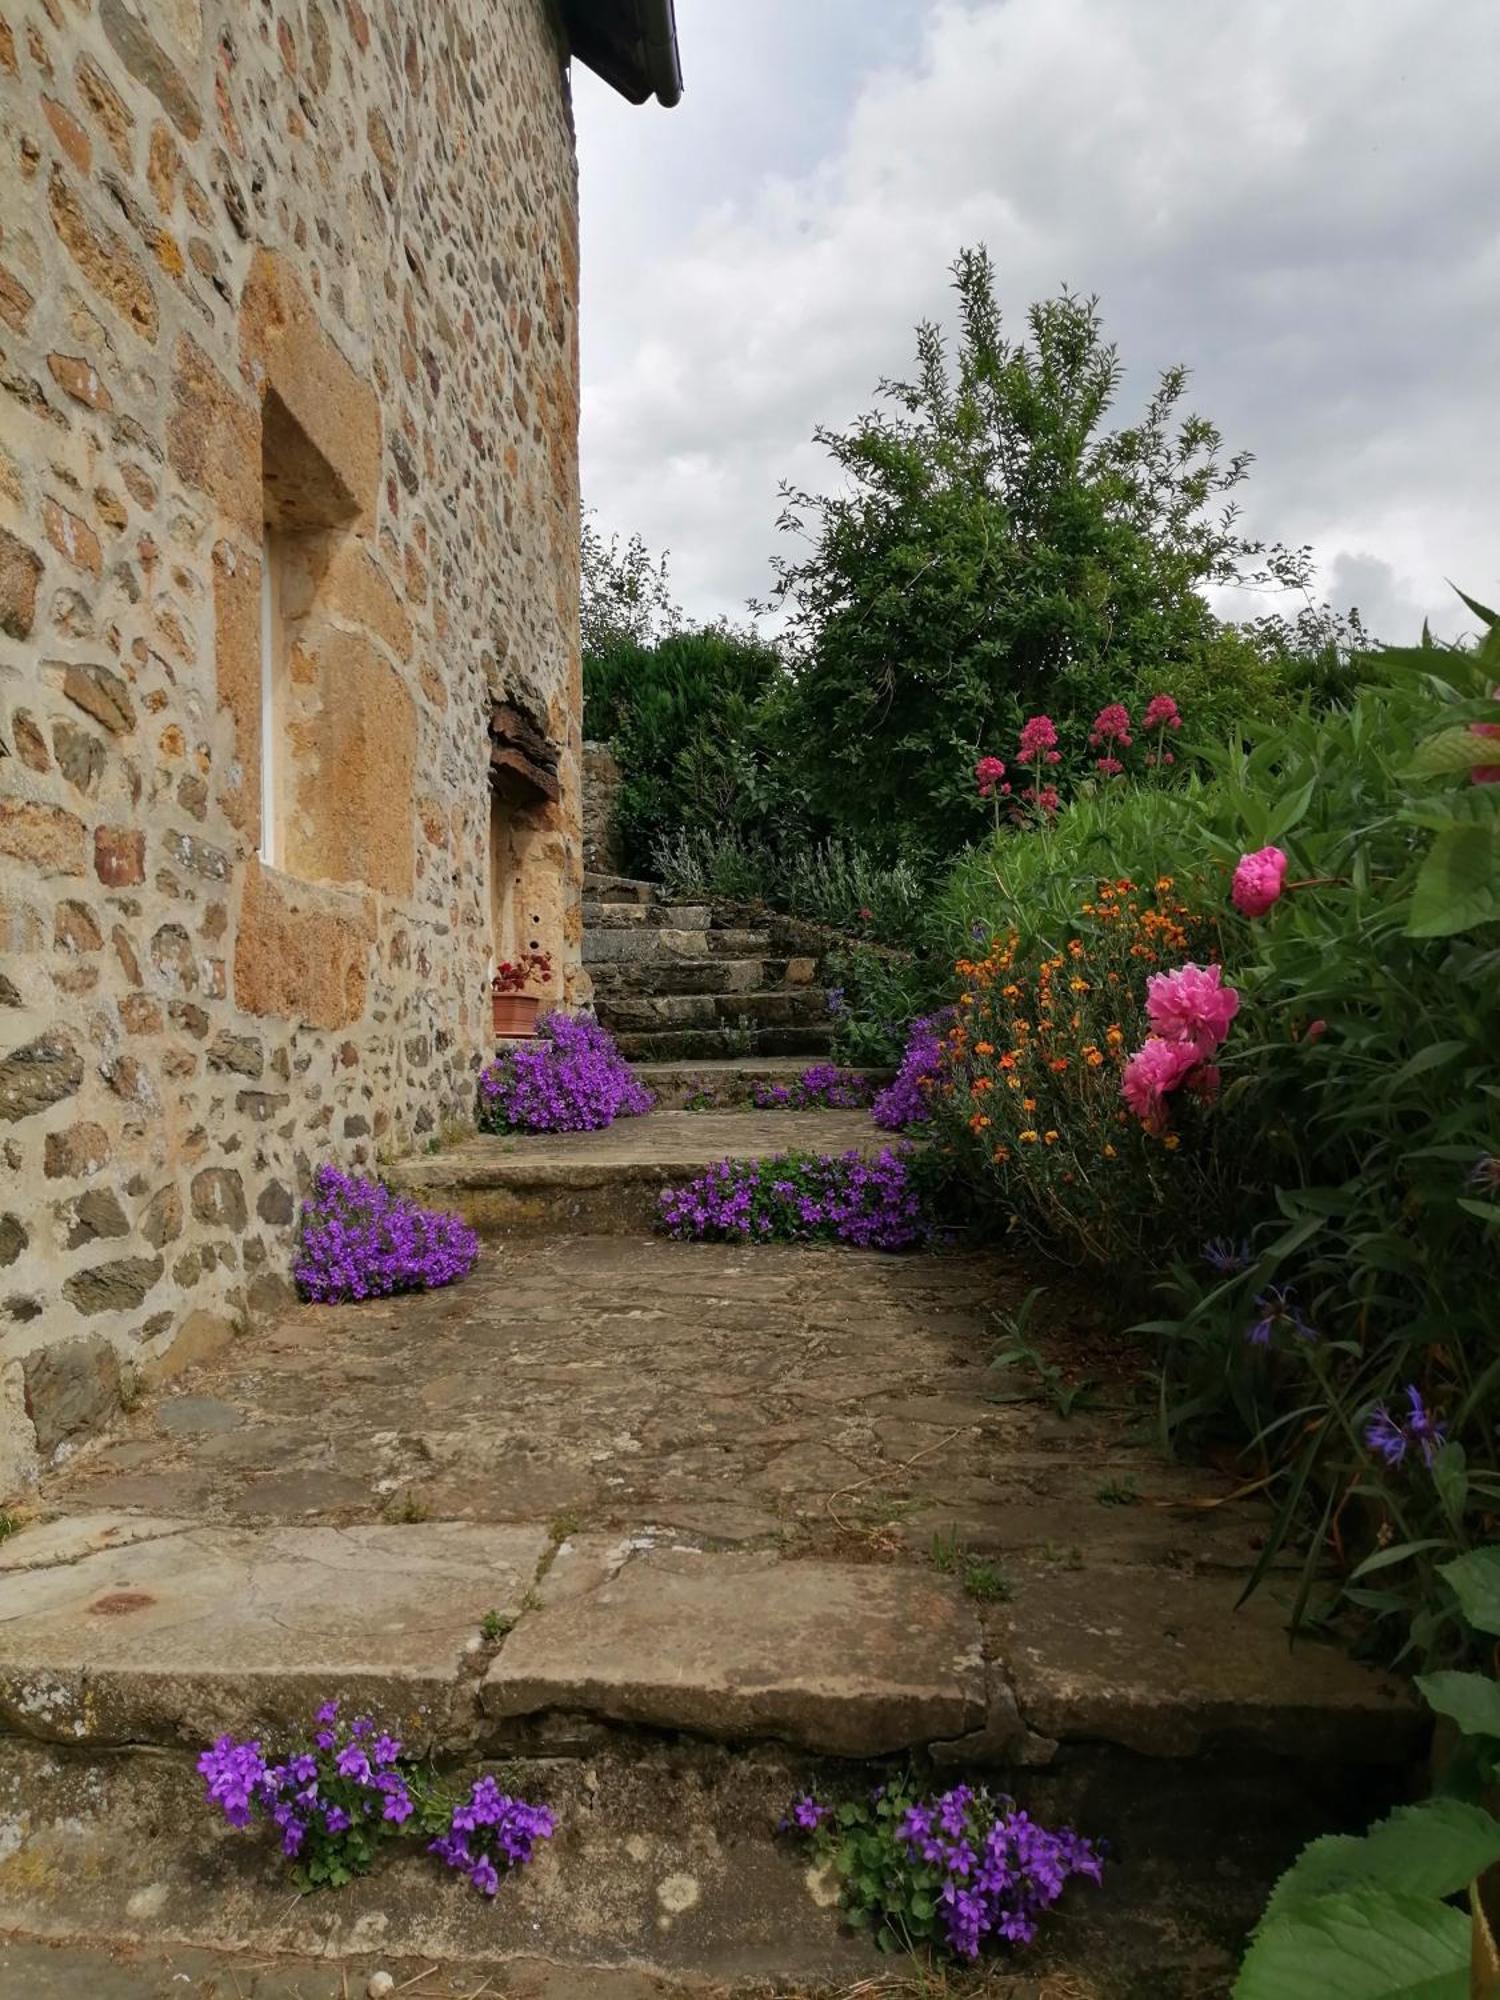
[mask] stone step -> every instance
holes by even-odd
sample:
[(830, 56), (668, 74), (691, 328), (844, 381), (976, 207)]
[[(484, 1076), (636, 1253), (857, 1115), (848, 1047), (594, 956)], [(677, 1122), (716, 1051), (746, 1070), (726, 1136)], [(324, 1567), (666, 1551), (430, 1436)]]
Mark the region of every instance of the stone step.
[[(801, 1076), (812, 1058), (794, 1057), (635, 1064), (635, 1077), (655, 1095), (659, 1109), (683, 1108), (724, 1110), (753, 1107), (755, 1089), (761, 1085), (790, 1085)], [(853, 1070), (875, 1089), (889, 1080), (889, 1071)]]
[(476, 1137), (437, 1154), (414, 1157), (388, 1168), (385, 1179), (428, 1205), (460, 1212), (483, 1235), (577, 1231), (616, 1235), (652, 1231), (661, 1188), (686, 1181), (726, 1156), (758, 1158), (793, 1150), (878, 1152), (890, 1140), (863, 1111), (692, 1112), (662, 1109), (642, 1118), (623, 1119), (599, 1132)]
[[(1314, 1640), (1287, 1647), (1283, 1613), (1266, 1591), (1236, 1612), (1237, 1579), (1138, 1569), (1070, 1571), (1045, 1563), (1017, 1571), (1008, 1602), (971, 1603), (957, 1578), (921, 1565), (836, 1562), (676, 1546), (653, 1537), (558, 1533), (540, 1525), (445, 1521), (393, 1526), (243, 1528), (120, 1515), (120, 1545), (101, 1545), (98, 1516), (77, 1530), (66, 1518), (16, 1534), (4, 1548), (6, 1617), (0, 1623), (0, 1716), (11, 1733), (51, 1744), (196, 1746), (223, 1730), (289, 1731), (334, 1689), (350, 1705), (392, 1719), (417, 1755), (586, 1750), (602, 1728), (672, 1732), (727, 1744), (774, 1743), (804, 1754), (862, 1760), (924, 1752), (976, 1766), (1043, 1768), (1064, 1744), (1106, 1743), (1139, 1757), (1177, 1759), (1237, 1749), (1330, 1764), (1404, 1766), (1422, 1751), (1430, 1727), (1407, 1685)], [(486, 1656), (482, 1626), (505, 1634)]]
[(634, 902), (649, 905), (658, 899), (659, 892), (657, 884), (642, 879), (617, 876), (590, 871), (584, 871), (582, 887), (585, 909), (599, 902)]
[(818, 988), (788, 987), (777, 992), (673, 992), (645, 995), (606, 991), (596, 994), (596, 1011), (601, 1022), (617, 1035), (700, 1029), (726, 1030), (787, 1029), (828, 1023), (826, 995)]
[(596, 965), (592, 974), (596, 996), (754, 992), (786, 987), (811, 987), (817, 979), (817, 961), (809, 957), (775, 958), (763, 956), (736, 958), (719, 956), (699, 959), (657, 959), (616, 961)]
[[(919, 1965), (914, 1982), (839, 1918), (828, 1879), (810, 1870), (806, 1846), (776, 1831), (792, 1800), (809, 1792), (835, 1803), (885, 1779), (886, 1765), (841, 1767), (772, 1749), (750, 1756), (704, 1744), (640, 1740), (625, 1753), (506, 1760), (505, 1786), (551, 1807), (557, 1831), (490, 1901), (437, 1865), (417, 1840), (386, 1845), (373, 1872), (330, 1895), (296, 1896), (267, 1831), (231, 1832), (206, 1803), (190, 1750), (93, 1751), (12, 1740), (0, 1744), (0, 1801), (9, 1857), (0, 1873), (0, 1993), (23, 2000), (157, 2000), (176, 1993), (253, 2000), (339, 2000), (390, 1989), (429, 2000), (687, 2000), (780, 1993), (832, 1996), (937, 1993)], [(1278, 1760), (1229, 1755), (1166, 1768), (1144, 1783), (1139, 1759), (1082, 1747), (1062, 1770), (1007, 1773), (1004, 1784), (1043, 1823), (1072, 1823), (1110, 1845), (1102, 1883), (1071, 1885), (1017, 1976), (1000, 1957), (982, 1991), (1021, 2000), (1052, 1994), (1192, 2000), (1227, 1992), (1239, 1952), (1270, 1887), (1304, 1841), (1322, 1831), (1355, 1829), (1391, 1803), (1390, 1776), (1340, 1774), (1342, 1789)]]
[(686, 1029), (651, 1031), (627, 1031), (615, 1037), (621, 1053), (632, 1063), (697, 1062), (743, 1058), (798, 1057), (810, 1062), (827, 1056), (832, 1044), (833, 1026), (810, 1023), (793, 1027)]
[(711, 957), (738, 960), (770, 952), (771, 937), (767, 931), (682, 929), (645, 926), (585, 931), (582, 942), (583, 963), (591, 967), (612, 963), (698, 961)]
[(585, 929), (599, 931), (623, 928), (628, 929), (657, 928), (706, 931), (711, 927), (713, 915), (711, 906), (686, 904), (668, 905), (656, 903), (646, 904), (632, 901), (597, 901), (586, 907)]

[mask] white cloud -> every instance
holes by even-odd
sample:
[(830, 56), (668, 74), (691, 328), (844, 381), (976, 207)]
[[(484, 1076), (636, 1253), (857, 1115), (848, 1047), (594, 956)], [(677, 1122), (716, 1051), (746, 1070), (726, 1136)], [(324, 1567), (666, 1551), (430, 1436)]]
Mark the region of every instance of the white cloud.
[(1495, 598), (1500, 467), (1491, 445), (1500, 356), (1500, 246), (1492, 210), (1500, 153), (1491, 89), (1495, 28), (1488, 0), (1257, 0), (1255, 7), (1209, 8), (1195, 0), (777, 0), (678, 0), (687, 97), (672, 114), (628, 108), (583, 78), (578, 87), (584, 223), (584, 491), (603, 523), (671, 548), (674, 579), (692, 612), (735, 612), (766, 585), (780, 478), (819, 483), (826, 462), (809, 441), (816, 422), (841, 423), (869, 403), (877, 377), (908, 367), (916, 318), (946, 311), (946, 267), (961, 244), (989, 242), (1010, 324), (1062, 282), (1098, 293), (1127, 367), (1126, 406), (1168, 362), (1193, 367), (1193, 402), (1259, 459), (1244, 496), (1251, 525), (1269, 538), (1315, 544), (1327, 588), (1342, 603), (1359, 590), (1381, 636), (1411, 638), (1424, 613), (1444, 633), (1471, 623), (1444, 580)]

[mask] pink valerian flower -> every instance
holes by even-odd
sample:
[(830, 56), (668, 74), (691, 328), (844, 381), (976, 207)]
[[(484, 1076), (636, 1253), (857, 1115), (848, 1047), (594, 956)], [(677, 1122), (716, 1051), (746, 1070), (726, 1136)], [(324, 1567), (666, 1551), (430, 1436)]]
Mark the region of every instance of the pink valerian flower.
[(1242, 856), (1234, 871), (1231, 898), (1236, 909), (1247, 918), (1257, 918), (1267, 913), (1282, 895), (1288, 862), (1287, 854), (1277, 846), (1268, 846)]
[(1151, 699), (1142, 718), (1142, 727), (1146, 730), (1165, 729), (1180, 730), (1182, 721), (1176, 702), (1170, 695), (1158, 694)]
[(1056, 727), (1051, 718), (1044, 713), (1027, 719), (1020, 731), (1017, 756), (1027, 763), (1043, 761), (1053, 765), (1060, 761), (1060, 754), (1056, 748), (1058, 737)]
[(1096, 768), (1105, 776), (1113, 776), (1121, 774), (1125, 768), (1122, 762), (1116, 757), (1112, 755), (1105, 755), (1096, 759)]
[[(1469, 775), (1472, 783), (1479, 784), (1500, 783), (1500, 764), (1471, 766)], [(1469, 724), (1470, 734), (1488, 738), (1500, 738), (1500, 723), (1476, 722)]]
[(975, 774), (980, 798), (990, 798), (1005, 777), (1006, 767), (1003, 761), (994, 756), (984, 756), (975, 764)]
[(1237, 990), (1223, 984), (1221, 965), (1202, 967), (1189, 962), (1169, 973), (1153, 975), (1147, 982), (1147, 1011), (1154, 1037), (1188, 1046), (1197, 1062), (1203, 1062), (1224, 1041), (1241, 1002)]
[(1091, 748), (1100, 749), (1112, 743), (1124, 748), (1130, 747), (1133, 742), (1129, 712), (1124, 704), (1116, 702), (1105, 705), (1096, 716), (1088, 739)]
[(1164, 1129), (1167, 1116), (1165, 1100), (1198, 1065), (1199, 1059), (1191, 1044), (1152, 1036), (1127, 1060), (1122, 1081), (1122, 1094), (1128, 1106), (1149, 1132), (1158, 1133)]

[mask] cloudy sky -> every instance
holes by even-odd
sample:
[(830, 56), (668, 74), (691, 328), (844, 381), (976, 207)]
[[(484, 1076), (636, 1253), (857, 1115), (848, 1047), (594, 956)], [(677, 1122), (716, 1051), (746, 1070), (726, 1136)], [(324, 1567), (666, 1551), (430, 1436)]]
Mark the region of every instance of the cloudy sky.
[(948, 266), (960, 245), (988, 243), (1013, 332), (1029, 302), (1066, 284), (1097, 293), (1127, 369), (1123, 416), (1165, 364), (1191, 366), (1194, 405), (1258, 459), (1243, 495), (1250, 527), (1269, 538), (1314, 545), (1332, 601), (1359, 604), (1378, 637), (1414, 639), (1424, 613), (1445, 634), (1471, 626), (1444, 579), (1491, 603), (1500, 598), (1500, 23), (1492, 0), (748, 0), (676, 0), (687, 94), (675, 110), (630, 107), (585, 72), (575, 73), (583, 211), (583, 495), (600, 524), (669, 549), (676, 593), (694, 615), (736, 614), (767, 585), (781, 478), (819, 486), (825, 463), (810, 434), (867, 408), (878, 377), (907, 371), (918, 317), (949, 317)]

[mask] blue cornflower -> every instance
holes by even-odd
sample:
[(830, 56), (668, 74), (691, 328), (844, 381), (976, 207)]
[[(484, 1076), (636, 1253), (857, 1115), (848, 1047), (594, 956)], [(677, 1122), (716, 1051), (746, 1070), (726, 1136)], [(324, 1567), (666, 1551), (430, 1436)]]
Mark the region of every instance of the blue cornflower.
[(1407, 1385), (1408, 1412), (1404, 1419), (1394, 1418), (1386, 1405), (1377, 1406), (1365, 1429), (1365, 1442), (1393, 1468), (1401, 1466), (1411, 1448), (1419, 1449), (1427, 1467), (1431, 1466), (1438, 1450), (1447, 1440), (1446, 1426), (1426, 1408), (1418, 1386)]

